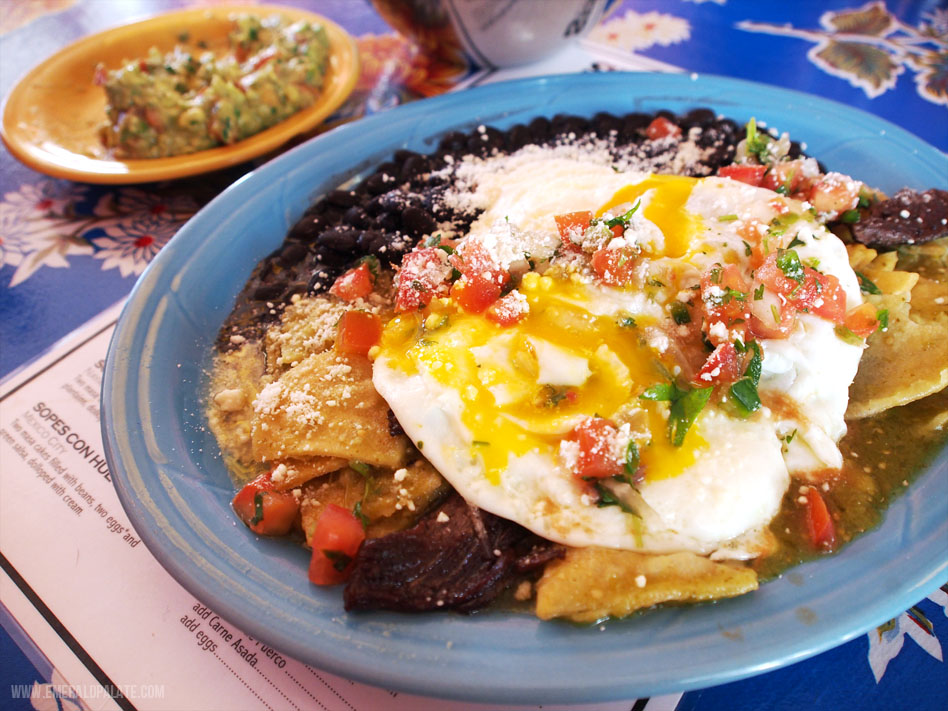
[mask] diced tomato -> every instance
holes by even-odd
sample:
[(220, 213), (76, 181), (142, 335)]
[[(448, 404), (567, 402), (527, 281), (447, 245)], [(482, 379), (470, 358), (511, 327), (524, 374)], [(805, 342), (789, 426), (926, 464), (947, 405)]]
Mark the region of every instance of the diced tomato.
[[(733, 340), (733, 331), (744, 340), (749, 304), (752, 297), (748, 292), (748, 288), (739, 268), (735, 265), (727, 265), (723, 267), (717, 266), (709, 270), (701, 279), (701, 307), (703, 319), (702, 327), (710, 342), (716, 346)], [(722, 324), (727, 333), (722, 333), (721, 326), (716, 324)]]
[(242, 487), (232, 500), (232, 507), (240, 519), (256, 534), (279, 536), (288, 534), (299, 516), (299, 503), (291, 493), (276, 490), (271, 479), (272, 471), (259, 476)]
[(381, 320), (377, 315), (361, 311), (352, 310), (344, 313), (340, 319), (335, 344), (336, 350), (342, 353), (357, 355), (367, 355), (369, 350), (378, 343), (381, 337), (382, 327)]
[(398, 286), (395, 304), (396, 312), (415, 311), (427, 306), (434, 297), (447, 294), (449, 288), (447, 280), (452, 270), (446, 252), (436, 247), (415, 249), (403, 258), (398, 276)]
[[(809, 267), (802, 267), (802, 282), (787, 276), (778, 264), (779, 253), (769, 254), (755, 272), (756, 281), (764, 285), (766, 292), (780, 297), (779, 306), (781, 314), (791, 317), (791, 310), (808, 312), (837, 323), (842, 323), (846, 310), (846, 295), (835, 275), (823, 274)], [(766, 322), (766, 314), (759, 314), (761, 305), (757, 304), (754, 310)], [(765, 299), (763, 306), (769, 307), (772, 300)]]
[(816, 548), (830, 549), (834, 546), (836, 541), (835, 528), (824, 499), (813, 486), (807, 488), (805, 495), (806, 499), (805, 517), (808, 535), (811, 545)]
[(463, 274), (451, 288), (451, 296), (462, 309), (471, 313), (481, 313), (498, 299), (510, 278), (509, 273), (495, 262), (480, 242), (472, 241), (464, 244), (450, 259), (451, 263)]
[(568, 439), (577, 442), (579, 447), (578, 457), (573, 467), (573, 473), (580, 478), (606, 478), (623, 473), (624, 462), (619, 455), (619, 450), (625, 450), (617, 440), (619, 435), (617, 428), (610, 420), (598, 417), (588, 417), (570, 432)]
[(495, 284), (485, 280), (461, 276), (454, 284), (451, 289), (451, 297), (460, 308), (469, 313), (481, 313), (497, 301), (501, 293), (501, 288)]
[[(799, 304), (796, 308), (806, 308), (812, 313), (835, 323), (840, 323), (844, 320), (846, 311), (846, 294), (839, 282), (838, 278), (831, 274), (822, 274), (808, 267), (804, 269), (806, 276), (805, 284), (810, 284), (811, 280), (814, 285), (812, 290), (813, 296), (807, 304)], [(875, 320), (875, 314), (873, 310), (873, 320)]]
[(627, 286), (632, 280), (636, 261), (639, 255), (639, 250), (631, 246), (624, 246), (616, 248), (603, 247), (592, 254), (591, 266), (601, 281), (605, 284), (613, 286)]
[(681, 128), (665, 117), (659, 116), (652, 121), (645, 130), (646, 135), (650, 140), (655, 140), (671, 136), (679, 138), (682, 134)]
[(729, 342), (719, 344), (708, 357), (705, 363), (694, 378), (694, 383), (705, 386), (712, 384), (731, 383), (737, 381), (741, 376), (741, 360), (734, 345)]
[(803, 169), (803, 162), (799, 160), (792, 161), (782, 161), (773, 164), (764, 176), (760, 186), (789, 195), (796, 193), (803, 185), (806, 179)]
[(554, 216), (554, 220), (563, 244), (568, 248), (575, 250), (579, 250), (579, 246), (572, 238), (579, 239), (591, 223), (593, 216), (592, 212), (588, 211), (578, 211)]
[(502, 288), (509, 281), (510, 275), (502, 266), (497, 264), (484, 246), (477, 240), (465, 242), (450, 258), (452, 265), (460, 271), (462, 276), (495, 284)]
[(811, 187), (809, 194), (809, 201), (815, 210), (822, 213), (838, 213), (855, 208), (858, 203), (862, 183), (840, 173), (831, 172), (826, 174)]
[(309, 543), (312, 549), (312, 555), (309, 568), (309, 580), (316, 585), (334, 585), (345, 581), (350, 576), (355, 556), (366, 536), (362, 524), (351, 511), (334, 504), (328, 504), (320, 515)]
[(862, 338), (866, 338), (877, 330), (879, 325), (876, 308), (871, 303), (864, 303), (845, 314), (844, 325), (856, 335)]
[(718, 176), (742, 182), (756, 187), (760, 186), (767, 170), (766, 166), (750, 164), (732, 164), (719, 168), (718, 172)]
[(358, 266), (349, 270), (336, 279), (329, 292), (334, 295), (346, 301), (352, 301), (358, 298), (363, 298), (373, 291), (375, 278), (367, 262), (364, 262)]
[(529, 307), (525, 298), (518, 292), (514, 291), (498, 299), (487, 308), (485, 314), (486, 319), (502, 327), (508, 327), (521, 321), (529, 312)]

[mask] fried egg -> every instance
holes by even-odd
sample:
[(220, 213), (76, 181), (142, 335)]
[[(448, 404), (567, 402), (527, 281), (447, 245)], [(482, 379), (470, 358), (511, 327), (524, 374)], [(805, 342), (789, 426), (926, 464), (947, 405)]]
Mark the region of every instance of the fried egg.
[[(838, 278), (851, 307), (861, 302), (858, 285), (840, 241), (807, 215), (806, 206), (762, 189), (725, 179), (619, 173), (606, 165), (546, 165), (487, 175), (477, 189), (484, 200), (481, 216), (464, 239), (480, 241), (503, 267), (511, 270), (528, 309), (524, 319), (502, 328), (479, 314), (464, 313), (447, 298), (435, 300), (425, 312), (400, 314), (387, 323), (373, 366), (373, 383), (417, 447), (468, 502), (525, 526), (545, 538), (572, 546), (598, 546), (656, 552), (689, 551), (726, 558), (749, 558), (761, 552), (762, 532), (778, 510), (792, 476), (838, 467), (848, 389), (863, 349), (839, 338), (830, 322), (801, 313), (789, 338), (760, 340), (763, 359), (759, 389), (765, 402), (780, 402), (780, 408), (763, 407), (747, 417), (737, 416), (717, 394), (707, 403), (677, 447), (668, 435), (669, 403), (639, 398), (649, 388), (686, 372), (684, 326), (671, 315), (671, 304), (693, 295), (703, 273), (716, 264), (734, 264), (748, 272), (747, 224), (769, 224), (781, 214), (798, 214), (773, 238), (784, 246), (792, 242), (801, 258)], [(556, 251), (560, 241), (553, 215), (585, 209), (604, 217), (625, 213), (637, 203), (623, 237), (641, 250), (631, 283), (616, 288), (597, 281), (580, 258)], [(639, 481), (613, 484), (610, 490), (622, 505), (606, 505), (572, 472), (569, 433), (589, 416), (618, 421), (640, 453)]]

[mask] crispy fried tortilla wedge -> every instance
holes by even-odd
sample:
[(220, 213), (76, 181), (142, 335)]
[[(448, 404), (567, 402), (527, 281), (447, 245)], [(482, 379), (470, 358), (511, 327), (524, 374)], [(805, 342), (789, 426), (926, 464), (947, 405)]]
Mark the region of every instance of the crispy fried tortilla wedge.
[[(851, 390), (847, 418), (862, 418), (923, 398), (948, 386), (948, 281), (936, 278), (945, 273), (934, 263), (944, 258), (942, 245), (934, 244), (916, 248), (927, 252), (922, 256), (909, 249), (877, 255), (875, 251), (859, 245), (849, 247), (851, 263), (857, 271), (873, 282), (882, 294), (866, 294), (867, 301), (888, 312), (888, 329), (870, 336)], [(918, 273), (897, 270), (904, 262), (930, 276), (921, 278)]]
[(274, 370), (283, 368), (302, 361), (311, 354), (322, 352), (332, 346), (337, 330), (336, 324), (341, 314), (339, 304), (326, 297), (313, 297), (289, 304), (282, 315), (280, 327), (267, 329), (265, 340), (268, 365)]
[(396, 468), (402, 464), (410, 450), (406, 436), (390, 436), (387, 405), (374, 389), (371, 378), (371, 365), (365, 357), (339, 355), (332, 349), (308, 356), (281, 375), (279, 379), (262, 388), (255, 401), (252, 431), (253, 456), (262, 461), (281, 461), (288, 458), (335, 457), (350, 461), (356, 460), (375, 466)]
[(207, 413), (209, 425), (219, 444), (228, 467), (240, 476), (250, 477), (257, 468), (251, 450), (251, 426), (253, 414), (252, 404), (256, 396), (258, 386), (264, 374), (265, 364), (263, 352), (257, 343), (246, 343), (237, 349), (217, 355), (211, 375)]
[(664, 602), (694, 602), (734, 596), (758, 589), (757, 575), (753, 570), (740, 565), (716, 562), (689, 552), (660, 555), (600, 548), (568, 549), (564, 559), (549, 564), (537, 585), (536, 614), (542, 619), (562, 617), (578, 622), (593, 622), (608, 616), (619, 617)]
[(335, 457), (315, 457), (308, 459), (290, 459), (280, 462), (276, 462), (271, 479), (276, 489), (280, 491), (287, 491), (301, 486), (311, 480), (341, 469), (347, 465), (347, 460)]
[(371, 470), (363, 474), (347, 468), (323, 478), (311, 480), (304, 485), (301, 500), (302, 527), (308, 541), (312, 535), (319, 517), (326, 505), (333, 504), (352, 510), (359, 504), (359, 509), (368, 522), (366, 532), (368, 537), (377, 537), (409, 527), (426, 510), (448, 492), (449, 487), (443, 478), (426, 460), (420, 459), (406, 467), (397, 477), (392, 470)]

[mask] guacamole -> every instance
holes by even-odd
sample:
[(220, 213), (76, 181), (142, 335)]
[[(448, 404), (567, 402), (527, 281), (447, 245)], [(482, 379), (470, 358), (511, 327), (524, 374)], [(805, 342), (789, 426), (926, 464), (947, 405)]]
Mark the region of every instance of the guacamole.
[[(144, 59), (129, 61), (113, 72), (98, 66), (95, 80), (106, 89), (108, 122), (102, 129), (102, 141), (116, 158), (131, 159), (175, 156), (231, 144), (271, 127), (314, 102), (324, 81), (329, 53), (329, 39), (323, 26), (302, 20), (288, 25), (279, 15), (262, 19), (249, 14), (232, 17), (234, 25), (225, 51), (217, 53), (202, 49), (202, 43), (180, 45), (165, 55), (153, 47)], [(179, 38), (187, 43), (186, 33)]]

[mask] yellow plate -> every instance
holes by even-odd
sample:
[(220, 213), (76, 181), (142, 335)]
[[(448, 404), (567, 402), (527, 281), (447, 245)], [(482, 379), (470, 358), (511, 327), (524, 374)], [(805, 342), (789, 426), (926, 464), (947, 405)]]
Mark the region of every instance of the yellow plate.
[[(20, 81), (4, 102), (0, 135), (12, 154), (28, 166), (52, 176), (93, 183), (118, 184), (153, 181), (193, 175), (234, 165), (278, 148), (293, 137), (315, 127), (343, 103), (353, 89), (360, 69), (355, 41), (338, 25), (316, 14), (293, 8), (263, 5), (249, 6), (233, 5), (178, 11), (109, 30), (75, 42), (37, 66)], [(94, 67), (101, 62), (109, 69), (120, 67), (123, 61), (144, 56), (153, 45), (163, 52), (172, 50), (182, 32), (187, 32), (193, 41), (204, 40), (211, 48), (225, 44), (230, 27), (228, 16), (240, 12), (265, 16), (279, 14), (291, 21), (305, 19), (323, 24), (330, 39), (330, 61), (322, 90), (313, 105), (268, 129), (232, 145), (169, 158), (115, 160), (100, 143), (98, 128), (106, 121), (104, 89), (93, 84)]]

